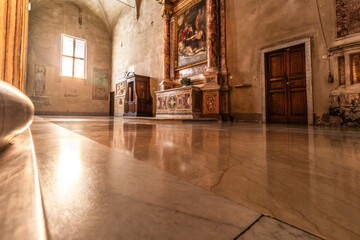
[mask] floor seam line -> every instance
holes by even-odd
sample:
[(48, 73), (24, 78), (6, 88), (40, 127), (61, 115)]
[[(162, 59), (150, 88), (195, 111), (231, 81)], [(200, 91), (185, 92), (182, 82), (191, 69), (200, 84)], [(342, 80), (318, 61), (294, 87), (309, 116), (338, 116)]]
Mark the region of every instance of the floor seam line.
[(250, 225), (237, 236), (233, 239), (236, 240), (238, 239), (244, 234), (248, 231), (258, 222), (259, 222), (259, 220), (263, 217), (265, 216), (262, 214), (261, 215), (261, 216)]

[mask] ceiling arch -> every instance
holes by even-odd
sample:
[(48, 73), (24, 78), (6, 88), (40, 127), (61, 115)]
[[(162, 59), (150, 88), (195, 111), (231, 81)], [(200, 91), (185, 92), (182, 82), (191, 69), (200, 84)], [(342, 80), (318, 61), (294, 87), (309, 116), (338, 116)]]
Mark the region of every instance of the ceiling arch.
[[(138, 13), (140, 6), (141, 0), (65, 0), (63, 1), (70, 1), (75, 3), (80, 6), (84, 6), (91, 10), (94, 14), (101, 18), (108, 28), (109, 32), (112, 33), (115, 26), (117, 22), (120, 12), (125, 9), (129, 10), (134, 12), (134, 16), (138, 18)], [(30, 0), (33, 9), (37, 8), (41, 3), (52, 0)]]

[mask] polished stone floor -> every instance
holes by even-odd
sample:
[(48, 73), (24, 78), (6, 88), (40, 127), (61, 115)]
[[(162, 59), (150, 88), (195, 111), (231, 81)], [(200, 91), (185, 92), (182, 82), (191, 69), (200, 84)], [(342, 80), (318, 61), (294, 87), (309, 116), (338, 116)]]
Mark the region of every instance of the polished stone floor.
[[(44, 210), (44, 220), (47, 230), (47, 238), (55, 239), (319, 239), (315, 236), (327, 239), (360, 239), (360, 131), (353, 129), (237, 123), (158, 121), (97, 117), (66, 118), (62, 117), (37, 117), (31, 128), (34, 144)], [(0, 154), (0, 165), (3, 158)]]

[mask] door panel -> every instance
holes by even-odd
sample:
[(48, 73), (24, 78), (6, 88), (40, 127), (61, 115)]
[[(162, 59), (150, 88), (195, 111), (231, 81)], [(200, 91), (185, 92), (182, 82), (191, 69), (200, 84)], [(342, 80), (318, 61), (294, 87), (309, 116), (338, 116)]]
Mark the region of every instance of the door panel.
[(267, 111), (269, 122), (296, 123), (307, 123), (307, 108), (306, 85), (305, 49), (303, 45), (285, 49), (272, 53), (266, 54), (266, 73), (267, 79), (266, 83), (267, 91)]
[(270, 67), (270, 72), (269, 76), (272, 78), (277, 77), (283, 77), (285, 72), (284, 65), (284, 57), (282, 53), (277, 53), (269, 56), (270, 60), (270, 64), (271, 68)]
[(289, 66), (290, 68), (289, 75), (292, 76), (299, 74), (304, 74), (305, 70), (305, 66), (304, 59), (305, 61), (303, 47), (295, 49), (291, 49), (289, 52)]

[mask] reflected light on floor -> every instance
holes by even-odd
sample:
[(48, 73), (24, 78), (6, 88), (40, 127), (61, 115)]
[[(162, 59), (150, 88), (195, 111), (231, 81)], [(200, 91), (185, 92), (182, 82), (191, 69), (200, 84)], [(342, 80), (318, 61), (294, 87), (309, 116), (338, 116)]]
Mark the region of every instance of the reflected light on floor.
[(80, 149), (81, 147), (80, 141), (76, 138), (70, 138), (61, 140), (61, 151), (58, 162), (57, 174), (58, 180), (57, 185), (58, 183), (58, 189), (62, 191), (67, 191), (74, 185), (75, 185), (81, 174), (82, 169)]

